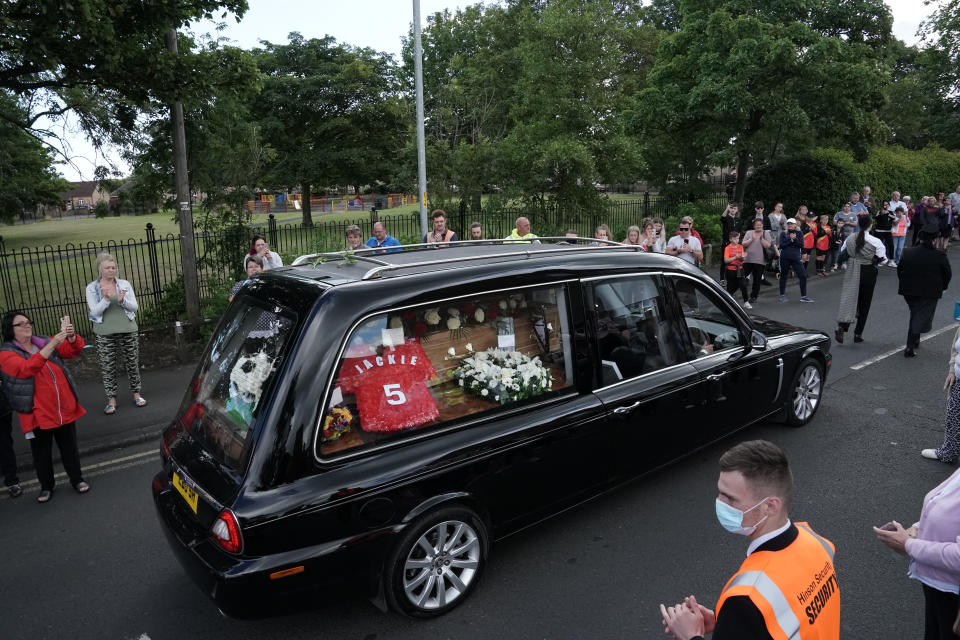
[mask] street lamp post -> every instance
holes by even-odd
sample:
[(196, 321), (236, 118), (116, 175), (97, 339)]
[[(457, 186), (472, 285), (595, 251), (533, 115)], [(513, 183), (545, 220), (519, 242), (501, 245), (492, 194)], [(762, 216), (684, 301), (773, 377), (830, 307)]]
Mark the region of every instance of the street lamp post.
[(414, 44), (416, 100), (418, 171), (421, 237), (428, 233), (427, 211), (426, 207), (427, 189), (425, 152), (424, 113), (422, 64), (422, 44), (421, 33), (420, 4), (419, 0), (413, 0), (414, 24)]

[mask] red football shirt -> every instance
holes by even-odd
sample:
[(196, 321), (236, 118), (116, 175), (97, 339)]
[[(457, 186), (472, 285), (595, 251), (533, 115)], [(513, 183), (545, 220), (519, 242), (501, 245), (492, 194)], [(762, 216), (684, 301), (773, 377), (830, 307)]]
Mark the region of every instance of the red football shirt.
[(437, 418), (440, 414), (437, 405), (425, 382), (437, 374), (418, 341), (413, 340), (396, 347), (384, 347), (382, 355), (371, 355), (344, 359), (338, 383), (343, 391), (355, 394), (362, 428), (366, 431), (391, 432), (427, 423)]

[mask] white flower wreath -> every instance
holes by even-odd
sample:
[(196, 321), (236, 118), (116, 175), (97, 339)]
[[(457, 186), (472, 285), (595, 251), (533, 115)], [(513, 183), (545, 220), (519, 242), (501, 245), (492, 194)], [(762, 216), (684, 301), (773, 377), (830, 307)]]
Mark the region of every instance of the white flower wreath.
[(475, 395), (497, 401), (501, 404), (534, 397), (550, 390), (552, 385), (552, 376), (550, 370), (540, 363), (539, 357), (531, 357), (516, 351), (507, 351), (499, 349), (488, 349), (463, 360), (463, 364), (454, 371), (454, 376), (460, 386)]

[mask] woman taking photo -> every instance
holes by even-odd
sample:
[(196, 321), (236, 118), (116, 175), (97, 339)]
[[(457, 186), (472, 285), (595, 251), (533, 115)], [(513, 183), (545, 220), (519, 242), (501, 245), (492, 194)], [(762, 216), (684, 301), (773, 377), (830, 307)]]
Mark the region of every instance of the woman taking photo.
[(262, 261), (264, 271), (275, 268), (282, 267), (283, 263), (281, 258), (276, 252), (271, 252), (267, 243), (264, 237), (260, 235), (256, 235), (252, 238), (250, 247), (247, 254), (244, 258), (244, 265), (246, 265), (246, 256), (259, 256)]
[(854, 336), (854, 343), (863, 342), (862, 334), (868, 317), (877, 277), (877, 264), (887, 261), (883, 243), (868, 232), (873, 224), (869, 215), (861, 215), (859, 219), (859, 232), (849, 235), (840, 251), (850, 256), (849, 262), (850, 266), (844, 275), (838, 315), (838, 326), (835, 332), (835, 340), (842, 345), (845, 332), (849, 331), (850, 324), (855, 321)]
[(104, 414), (111, 415), (117, 412), (117, 370), (119, 359), (123, 359), (135, 406), (142, 407), (148, 403), (141, 395), (141, 382), (139, 366), (138, 326), (134, 318), (138, 307), (133, 289), (128, 281), (117, 278), (117, 262), (110, 253), (100, 253), (95, 264), (100, 276), (86, 286), (86, 299), (89, 309), (89, 318), (93, 326), (107, 404), (104, 409)]
[(4, 342), (0, 349), (0, 370), (7, 395), (14, 410), (18, 412), (21, 429), (30, 443), (33, 460), (41, 490), (37, 501), (44, 504), (51, 499), (55, 485), (52, 452), (53, 441), (56, 441), (64, 468), (74, 489), (81, 494), (90, 490), (89, 485), (83, 480), (76, 435), (76, 420), (86, 413), (79, 404), (74, 383), (62, 359), (77, 357), (85, 344), (82, 338), (76, 335), (68, 316), (61, 318), (61, 330), (49, 339), (34, 336), (31, 320), (21, 311), (9, 311), (0, 319), (0, 329)]

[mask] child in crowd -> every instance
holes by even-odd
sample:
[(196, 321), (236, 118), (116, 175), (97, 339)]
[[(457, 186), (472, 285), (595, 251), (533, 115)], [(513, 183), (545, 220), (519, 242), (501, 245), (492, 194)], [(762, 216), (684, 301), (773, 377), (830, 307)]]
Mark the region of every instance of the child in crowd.
[(821, 215), (819, 219), (819, 224), (817, 228), (815, 243), (816, 255), (817, 275), (822, 277), (826, 276), (828, 265), (827, 260), (832, 251), (831, 242), (833, 233), (829, 223), (829, 215)]
[(845, 237), (844, 232), (845, 222), (842, 220), (835, 220), (835, 227), (833, 235), (831, 239), (831, 262), (828, 266), (831, 271), (835, 271), (842, 267), (845, 268), (845, 257), (841, 256), (840, 250), (843, 244)]
[(739, 289), (743, 299), (743, 307), (751, 310), (746, 282), (743, 273), (744, 248), (740, 243), (740, 233), (733, 229), (728, 236), (729, 243), (724, 249), (725, 279), (727, 291), (733, 294)]

